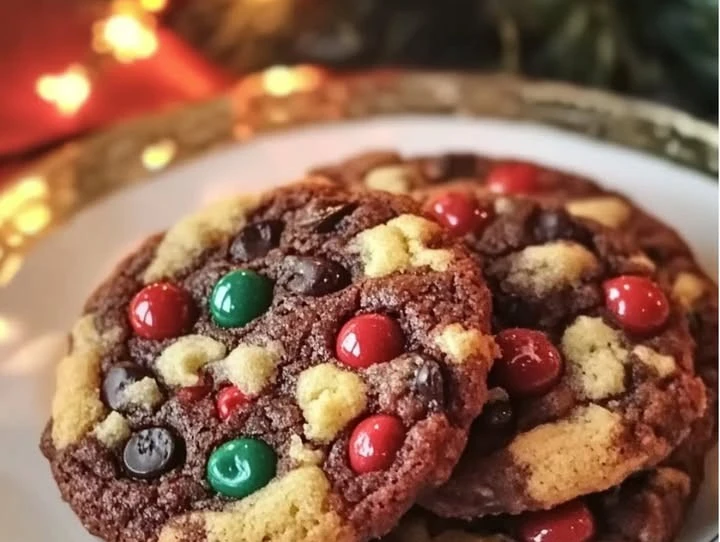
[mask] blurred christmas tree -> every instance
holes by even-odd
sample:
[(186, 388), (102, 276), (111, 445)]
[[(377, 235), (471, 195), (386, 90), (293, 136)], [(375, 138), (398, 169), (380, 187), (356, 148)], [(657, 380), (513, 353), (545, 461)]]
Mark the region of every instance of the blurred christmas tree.
[(446, 0), (442, 2), (435, 0), (185, 0), (170, 13), (169, 23), (192, 43), (223, 66), (240, 73), (278, 63), (312, 62), (339, 68), (353, 68), (383, 65), (457, 69), (504, 70), (545, 78), (556, 78), (661, 100), (709, 118), (717, 119), (718, 61), (718, 0)]

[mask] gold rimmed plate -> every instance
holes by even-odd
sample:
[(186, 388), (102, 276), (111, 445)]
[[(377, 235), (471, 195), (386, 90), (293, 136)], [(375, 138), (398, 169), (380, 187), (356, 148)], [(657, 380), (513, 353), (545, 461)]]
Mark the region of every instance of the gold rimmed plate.
[[(716, 128), (662, 107), (624, 100), (605, 94), (548, 83), (530, 83), (507, 78), (451, 74), (379, 73), (337, 78), (313, 68), (279, 69), (248, 78), (224, 97), (128, 123), (64, 148), (21, 175), (0, 196), (0, 279), (7, 283), (0, 290), (0, 440), (7, 445), (0, 447), (0, 521), (4, 538), (26, 542), (53, 540), (92, 541), (61, 500), (36, 444), (48, 414), (53, 384), (53, 369), (65, 346), (65, 335), (87, 296), (120, 257), (148, 234), (164, 228), (203, 203), (232, 192), (261, 189), (299, 177), (308, 167), (370, 148), (393, 147), (407, 153), (465, 150), (525, 158), (588, 175), (635, 198), (641, 205), (674, 225), (689, 241), (708, 273), (717, 277), (717, 138)], [(707, 542), (717, 533), (717, 461), (715, 453), (708, 463), (709, 473), (681, 542)]]

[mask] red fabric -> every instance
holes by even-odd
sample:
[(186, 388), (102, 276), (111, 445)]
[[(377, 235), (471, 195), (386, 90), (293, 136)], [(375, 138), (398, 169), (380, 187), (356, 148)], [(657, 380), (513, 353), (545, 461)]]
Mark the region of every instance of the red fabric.
[(113, 122), (160, 108), (175, 103), (205, 98), (216, 94), (230, 83), (230, 78), (212, 66), (193, 50), (169, 31), (161, 29), (158, 34), (159, 48), (153, 58), (126, 65), (108, 59), (101, 64), (88, 101), (74, 116), (66, 117), (58, 113), (52, 105), (45, 102), (35, 94), (35, 82), (41, 74), (63, 72), (70, 63), (85, 61), (90, 56), (91, 30), (92, 23), (103, 16), (103, 3), (88, 9), (89, 2), (78, 0), (24, 0), (0, 3), (0, 77), (3, 83), (0, 104), (0, 175), (9, 162), (53, 141), (63, 140)]

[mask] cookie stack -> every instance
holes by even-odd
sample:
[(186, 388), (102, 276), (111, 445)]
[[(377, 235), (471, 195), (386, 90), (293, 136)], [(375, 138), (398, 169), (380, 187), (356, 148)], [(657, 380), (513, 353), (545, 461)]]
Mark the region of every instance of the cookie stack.
[(673, 538), (701, 480), (704, 455), (714, 441), (717, 380), (717, 287), (700, 271), (682, 238), (620, 195), (604, 191), (592, 181), (524, 163), (501, 162), (464, 154), (406, 159), (393, 152), (377, 152), (313, 171), (307, 180), (263, 194), (223, 200), (151, 238), (125, 260), (87, 302), (73, 330), (68, 354), (59, 362), (52, 415), (40, 442), (62, 495), (91, 533), (109, 542), (360, 542), (380, 538), (387, 542), (461, 542), (510, 539), (520, 542), (667, 541)]

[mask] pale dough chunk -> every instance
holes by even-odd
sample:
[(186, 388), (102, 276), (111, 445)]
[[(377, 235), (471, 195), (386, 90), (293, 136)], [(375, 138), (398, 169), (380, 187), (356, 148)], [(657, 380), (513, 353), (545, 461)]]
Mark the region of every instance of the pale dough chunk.
[(125, 441), (130, 437), (131, 431), (128, 422), (122, 415), (113, 410), (106, 418), (95, 427), (94, 432), (97, 439), (109, 448), (113, 448)]
[(379, 190), (399, 194), (406, 193), (412, 188), (413, 171), (408, 166), (400, 165), (389, 165), (375, 168), (371, 170), (365, 175), (364, 180), (366, 187), (375, 190)]
[(617, 197), (609, 196), (601, 196), (575, 200), (571, 201), (566, 204), (567, 211), (574, 216), (590, 219), (610, 228), (616, 228), (623, 224), (631, 215), (631, 209), (629, 205)]
[(322, 450), (313, 449), (309, 444), (303, 443), (302, 439), (299, 435), (293, 434), (290, 439), (290, 444), (288, 450), (289, 457), (294, 461), (297, 466), (314, 465), (320, 465), (324, 459), (324, 454)]
[(324, 363), (305, 370), (299, 375), (297, 383), (297, 400), (306, 421), (305, 434), (307, 438), (323, 442), (330, 442), (347, 424), (364, 410), (366, 405), (366, 386), (360, 376), (352, 372), (343, 370), (330, 363)]
[(674, 298), (682, 304), (685, 309), (690, 309), (694, 304), (705, 292), (707, 288), (706, 282), (700, 277), (692, 273), (684, 272), (679, 274), (676, 278), (672, 288), (672, 294)]
[(526, 475), (526, 490), (530, 498), (550, 506), (593, 492), (600, 491), (619, 484), (628, 474), (641, 468), (645, 460), (641, 453), (635, 453), (618, 445), (625, 430), (620, 416), (598, 405), (592, 404), (578, 408), (569, 419), (539, 426), (515, 438), (508, 449), (514, 461)]
[(628, 357), (628, 352), (623, 346), (619, 332), (606, 325), (601, 318), (594, 318), (580, 315), (565, 331), (561, 343), (562, 351), (567, 363), (567, 377), (572, 387), (581, 397), (596, 400), (619, 394), (625, 390), (625, 363)]
[(182, 220), (169, 229), (156, 249), (155, 256), (145, 271), (143, 278), (145, 283), (149, 283), (173, 276), (184, 269), (207, 248), (217, 244), (238, 230), (245, 224), (247, 215), (258, 204), (259, 196), (241, 195), (222, 200), (210, 205), (201, 211)]
[(594, 272), (599, 268), (599, 264), (594, 254), (580, 244), (564, 241), (558, 241), (542, 245), (530, 246), (517, 253), (511, 255), (507, 257), (510, 264), (510, 269), (507, 279), (507, 283), (516, 288), (542, 296), (554, 291), (579, 285), (583, 277)]
[(209, 337), (201, 335), (187, 335), (179, 339), (165, 348), (156, 361), (156, 369), (168, 386), (190, 386), (197, 385), (200, 380), (199, 371), (207, 364), (225, 357), (226, 349), (224, 344)]
[(279, 343), (273, 342), (264, 347), (253, 345), (241, 344), (229, 353), (227, 357), (213, 365), (213, 370), (222, 378), (226, 378), (235, 385), (244, 393), (248, 395), (257, 395), (270, 383), (274, 382), (277, 371), (277, 365), (282, 355), (282, 347)]
[(644, 345), (638, 345), (633, 349), (632, 353), (645, 364), (655, 369), (660, 377), (665, 377), (670, 375), (675, 372), (677, 368), (675, 360), (672, 356), (664, 355)]
[[(185, 517), (186, 521), (198, 521), (205, 527), (208, 542), (315, 542), (319, 541), (352, 542), (357, 538), (351, 527), (344, 524), (339, 514), (333, 509), (330, 497), (330, 485), (322, 470), (315, 466), (305, 466), (289, 472), (246, 498), (226, 506), (224, 510), (217, 512), (197, 512)], [(183, 539), (182, 523), (176, 521), (163, 529), (157, 542), (175, 542)]]
[(72, 331), (72, 349), (58, 364), (56, 376), (56, 390), (52, 404), (52, 439), (56, 448), (61, 449), (81, 439), (104, 415), (106, 409), (101, 400), (99, 390), (101, 382), (100, 367), (101, 357), (112, 342), (117, 339), (119, 331), (112, 330), (101, 337), (96, 328), (93, 315), (86, 315), (77, 321)]
[(356, 239), (356, 244), (359, 248), (364, 267), (364, 274), (371, 277), (381, 277), (397, 272), (401, 272), (413, 267), (421, 267), (426, 266), (435, 271), (445, 271), (454, 257), (449, 250), (441, 249), (431, 249), (426, 245), (442, 231), (438, 225), (428, 220), (418, 216), (406, 214), (395, 218), (383, 224), (360, 233)]
[(461, 364), (465, 362), (468, 358), (475, 356), (482, 359), (489, 360), (493, 359), (498, 349), (491, 336), (486, 335), (475, 329), (466, 329), (460, 324), (456, 324), (447, 325), (435, 338), (435, 343), (454, 363)]
[(129, 405), (134, 405), (139, 406), (146, 410), (151, 410), (163, 400), (163, 396), (154, 378), (146, 377), (141, 380), (133, 383), (122, 390), (122, 396), (123, 402)]
[(639, 253), (634, 255), (629, 258), (629, 262), (633, 264), (646, 269), (647, 271), (652, 272), (656, 270), (656, 265), (645, 253)]

